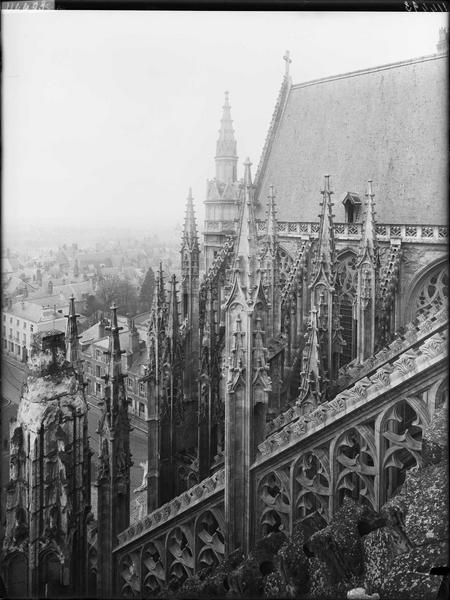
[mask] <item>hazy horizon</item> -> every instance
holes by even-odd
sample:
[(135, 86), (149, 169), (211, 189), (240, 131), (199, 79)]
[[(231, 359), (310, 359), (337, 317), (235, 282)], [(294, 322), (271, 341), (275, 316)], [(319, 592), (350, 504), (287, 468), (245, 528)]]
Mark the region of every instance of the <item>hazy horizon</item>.
[(214, 177), (214, 154), (225, 89), (229, 91), (239, 156), (238, 176), (242, 176), (242, 162), (249, 156), (256, 171), (284, 72), (283, 55), (288, 48), (292, 57), (291, 72), (293, 83), (435, 53), (439, 27), (447, 26), (447, 13), (183, 12), (3, 11), (3, 226), (4, 244), (22, 237), (30, 227), (63, 230), (121, 228), (164, 235), (183, 222), (188, 187), (192, 187), (200, 232), (203, 228), (203, 203), (206, 191), (206, 179)]

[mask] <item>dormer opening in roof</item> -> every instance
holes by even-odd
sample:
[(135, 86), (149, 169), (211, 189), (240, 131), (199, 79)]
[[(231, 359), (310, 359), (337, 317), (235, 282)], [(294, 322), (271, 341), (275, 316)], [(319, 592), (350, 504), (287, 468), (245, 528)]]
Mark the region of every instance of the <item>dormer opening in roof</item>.
[(229, 184), (237, 181), (237, 163), (238, 159), (237, 152), (237, 145), (234, 135), (233, 122), (231, 118), (231, 107), (229, 101), (229, 93), (225, 91), (225, 99), (219, 132), (219, 137), (216, 146), (216, 154), (215, 158), (216, 166), (216, 179), (218, 183)]
[(345, 221), (348, 223), (354, 223), (358, 222), (360, 217), (361, 211), (361, 200), (358, 194), (352, 192), (348, 192), (342, 202), (344, 206), (345, 212)]

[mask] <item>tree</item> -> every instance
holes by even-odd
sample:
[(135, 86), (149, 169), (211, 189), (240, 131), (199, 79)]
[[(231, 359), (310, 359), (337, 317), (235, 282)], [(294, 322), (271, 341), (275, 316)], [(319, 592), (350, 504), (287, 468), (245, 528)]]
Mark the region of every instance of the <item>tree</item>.
[(122, 279), (117, 276), (105, 277), (100, 281), (96, 295), (97, 302), (103, 311), (108, 312), (114, 301), (120, 309), (121, 314), (128, 314), (131, 316), (137, 315), (138, 305), (138, 297), (135, 288), (126, 280)]
[(155, 276), (152, 268), (150, 267), (147, 271), (141, 289), (139, 298), (140, 308), (141, 311), (145, 312), (150, 310), (152, 305), (155, 286)]

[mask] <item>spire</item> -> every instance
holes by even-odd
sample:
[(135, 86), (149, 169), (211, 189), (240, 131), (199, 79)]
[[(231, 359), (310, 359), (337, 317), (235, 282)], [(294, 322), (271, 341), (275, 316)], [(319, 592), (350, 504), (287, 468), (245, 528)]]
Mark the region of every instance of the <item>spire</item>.
[(221, 125), (219, 131), (219, 137), (216, 146), (216, 179), (220, 182), (227, 183), (231, 183), (237, 180), (237, 159), (238, 161), (236, 141), (234, 135), (233, 123), (231, 117), (231, 107), (229, 103), (229, 94), (225, 91), (225, 102), (223, 106), (223, 112), (221, 120)]
[(315, 405), (319, 403), (322, 396), (321, 383), (321, 370), (322, 372), (320, 349), (318, 335), (317, 310), (315, 306), (311, 307), (309, 329), (307, 336), (307, 340), (303, 352), (303, 369), (301, 375), (301, 380), (300, 393), (296, 404), (304, 404), (307, 400)]
[(66, 360), (73, 365), (75, 369), (79, 369), (80, 365), (80, 360), (79, 338), (77, 324), (77, 319), (80, 315), (75, 312), (75, 298), (72, 294), (70, 298), (69, 307), (69, 314), (65, 315), (67, 319), (66, 336)]
[(251, 163), (248, 157), (244, 164), (244, 198), (242, 205), (240, 220), (238, 228), (237, 240), (236, 263), (236, 267), (241, 271), (241, 285), (246, 288), (251, 292), (253, 278), (255, 274), (256, 244), (256, 228), (252, 200), (252, 192)]
[(187, 248), (190, 250), (199, 249), (198, 237), (197, 230), (194, 208), (192, 193), (192, 189), (190, 187), (189, 192), (187, 199), (184, 225), (182, 237), (182, 244), (183, 248)]
[(277, 232), (276, 209), (275, 202), (274, 187), (272, 184), (270, 187), (270, 192), (268, 196), (267, 228), (266, 234), (267, 236), (267, 240), (272, 248), (276, 246)]
[(104, 329), (110, 330), (109, 341), (109, 350), (105, 353), (110, 356), (108, 372), (105, 379), (106, 383), (118, 381), (122, 376), (121, 360), (121, 356), (124, 352), (120, 347), (120, 341), (119, 332), (124, 328), (118, 326), (117, 313), (117, 307), (114, 302), (110, 309), (112, 312), (111, 324)]
[(334, 233), (332, 208), (331, 195), (334, 193), (330, 190), (329, 175), (325, 175), (324, 180), (324, 190), (320, 193), (324, 196), (321, 204), (322, 210), (320, 215), (319, 236), (318, 246), (314, 263), (313, 272), (313, 281), (311, 287), (321, 281), (331, 287), (335, 284), (333, 275), (335, 260), (335, 248)]
[(365, 204), (366, 208), (362, 229), (362, 237), (360, 245), (357, 266), (360, 266), (365, 260), (370, 262), (375, 265), (377, 257), (377, 244), (376, 233), (375, 212), (374, 208), (375, 204), (373, 200), (374, 196), (372, 188), (372, 180), (369, 180), (366, 195), (367, 200)]

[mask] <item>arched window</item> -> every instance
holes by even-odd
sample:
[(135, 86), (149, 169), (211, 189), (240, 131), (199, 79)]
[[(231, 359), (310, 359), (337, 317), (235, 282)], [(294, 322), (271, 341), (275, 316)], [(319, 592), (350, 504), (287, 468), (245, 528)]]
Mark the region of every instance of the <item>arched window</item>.
[(437, 310), (447, 305), (448, 299), (448, 269), (446, 263), (439, 263), (423, 275), (413, 288), (408, 305), (406, 321), (413, 320), (420, 315), (427, 317), (432, 311)]
[(353, 304), (356, 297), (357, 276), (356, 263), (356, 254), (351, 251), (346, 251), (338, 257), (338, 267), (337, 272), (339, 284), (339, 292), (337, 300), (339, 305), (339, 311), (341, 331), (342, 336), (346, 343), (343, 349), (340, 359), (340, 365), (342, 366), (348, 363), (355, 357), (356, 339), (356, 324), (353, 315)]

